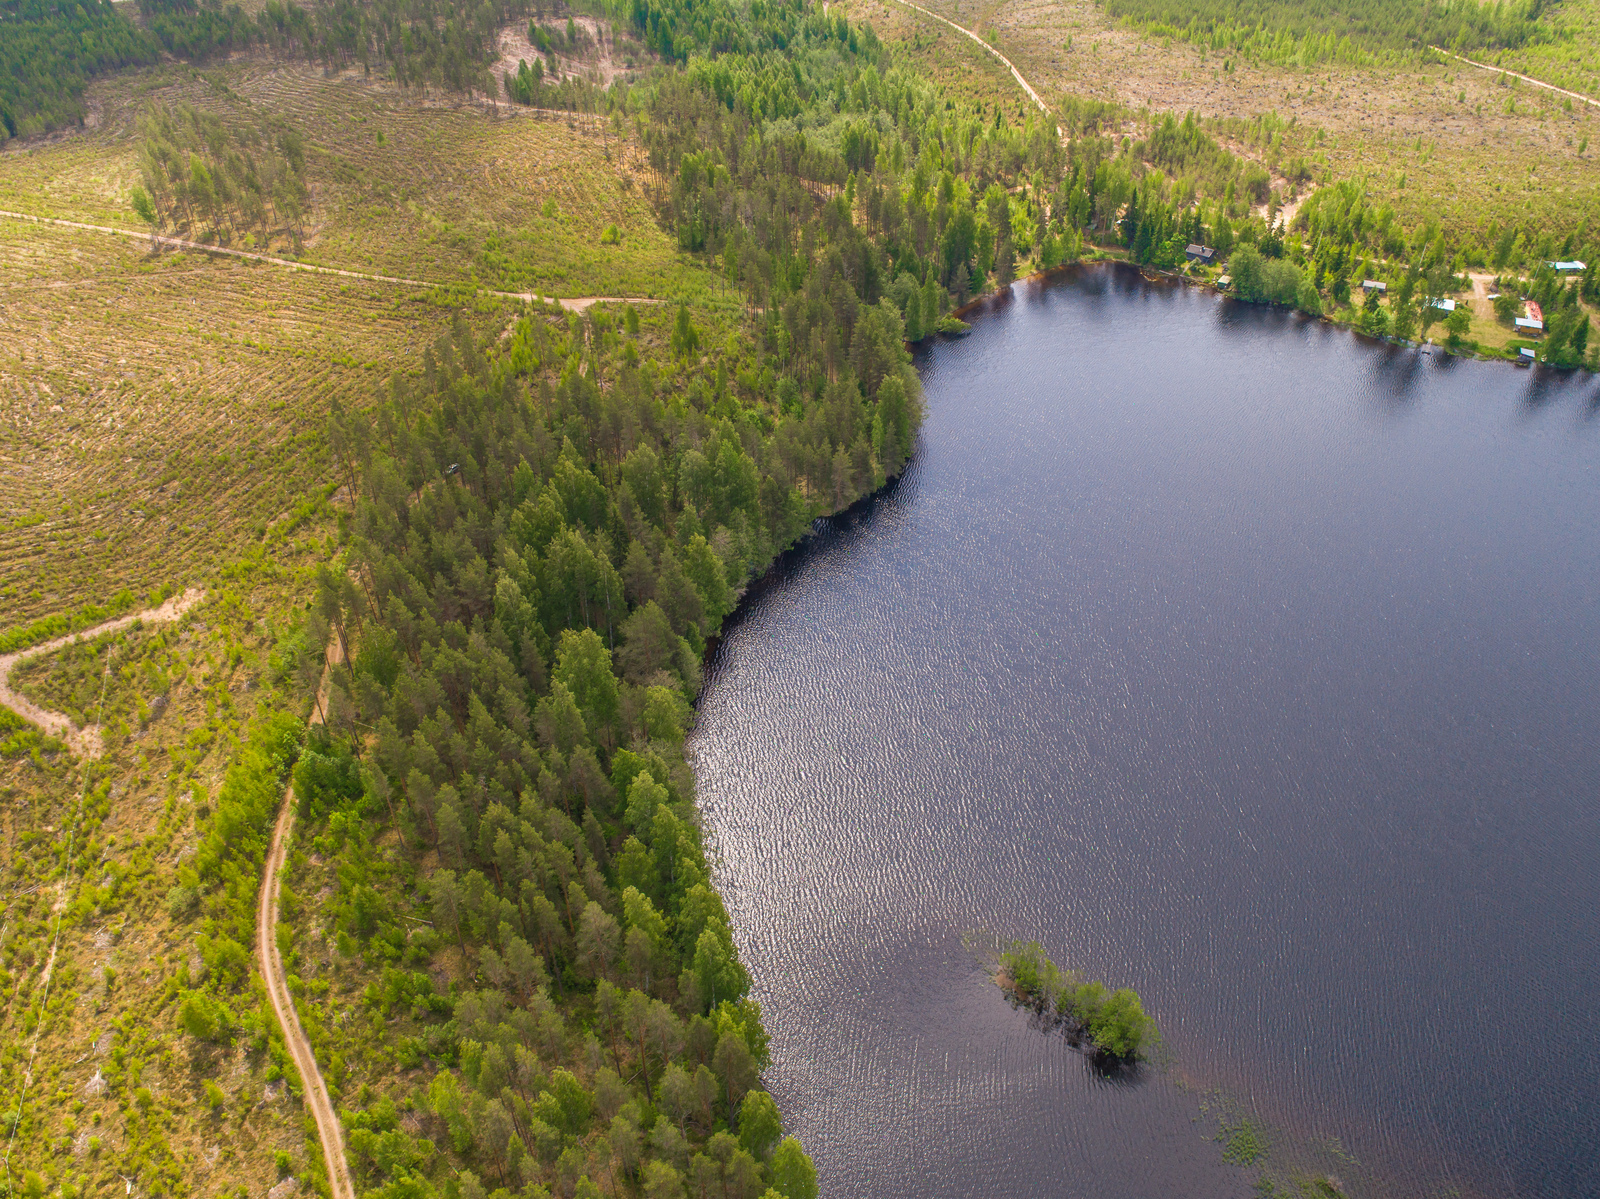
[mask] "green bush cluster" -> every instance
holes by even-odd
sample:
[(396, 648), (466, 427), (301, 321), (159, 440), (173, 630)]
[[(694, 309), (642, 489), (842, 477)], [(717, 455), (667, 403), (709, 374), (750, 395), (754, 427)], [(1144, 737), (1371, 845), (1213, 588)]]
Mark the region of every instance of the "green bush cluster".
[[(507, 73), (504, 80), (506, 93), (513, 101), (527, 105), (584, 111), (599, 108), (602, 91), (586, 78), (574, 73), (561, 77), (557, 55), (583, 60), (595, 57), (598, 46), (586, 29), (569, 16), (564, 26), (557, 24), (547, 25), (534, 18), (528, 24), (528, 40), (544, 57), (535, 59), (532, 65), (520, 59), (516, 74)], [(546, 83), (546, 60), (554, 80)]]
[(65, 744), (45, 734), (37, 728), (6, 708), (0, 708), (0, 759), (9, 759), (58, 753), (65, 748)]
[[(125, 589), (116, 593), (104, 605), (89, 603), (82, 605), (76, 612), (53, 614), (25, 625), (0, 632), (0, 654), (8, 654), (121, 616), (138, 606), (139, 601), (132, 591)], [(170, 592), (157, 591), (150, 597), (149, 603), (152, 607), (165, 599)]]
[(1060, 971), (1036, 942), (1016, 942), (1000, 956), (1000, 979), (1014, 1000), (1032, 1008), (1044, 1021), (1062, 1028), (1073, 1042), (1086, 1038), (1099, 1053), (1127, 1062), (1146, 1056), (1159, 1037), (1154, 1023), (1143, 1011), (1138, 995), (1127, 987), (1108, 993), (1102, 982), (1081, 980), (1075, 973)]
[(194, 940), (204, 967), (203, 979), (189, 979), (186, 967), (175, 982), (182, 991), (176, 1019), (185, 1033), (203, 1042), (225, 1042), (245, 1023), (254, 1021), (255, 1013), (237, 1015), (231, 1005), (249, 980), (256, 903), (263, 863), (288, 772), (300, 751), (303, 723), (288, 712), (279, 712), (259, 718), (220, 785), (209, 818), (202, 818), (199, 842), (194, 859), (177, 867), (177, 884), (167, 895), (168, 910), (181, 917), (198, 905), (202, 919)]

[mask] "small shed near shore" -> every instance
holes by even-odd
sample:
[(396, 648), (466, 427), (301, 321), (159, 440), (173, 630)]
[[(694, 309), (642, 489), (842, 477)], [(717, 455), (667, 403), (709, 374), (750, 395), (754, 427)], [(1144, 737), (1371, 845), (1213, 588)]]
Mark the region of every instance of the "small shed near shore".
[(1216, 252), (1215, 248), (1196, 244), (1189, 244), (1185, 250), (1186, 258), (1192, 262), (1197, 261), (1204, 265), (1210, 266), (1215, 258)]
[(1519, 363), (1524, 365), (1530, 363), (1536, 359), (1536, 353), (1531, 347), (1522, 347), (1519, 351)]

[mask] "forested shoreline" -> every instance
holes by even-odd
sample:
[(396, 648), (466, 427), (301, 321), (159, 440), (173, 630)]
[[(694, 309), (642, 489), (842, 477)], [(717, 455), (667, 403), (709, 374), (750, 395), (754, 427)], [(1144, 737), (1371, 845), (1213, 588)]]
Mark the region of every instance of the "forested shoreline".
[[(768, 1042), (707, 860), (684, 751), (704, 652), (747, 581), (824, 514), (847, 506), (903, 469), (920, 423), (920, 392), (904, 346), (941, 327), (952, 307), (1011, 281), (1025, 265), (1058, 266), (1094, 240), (1126, 245), (1137, 262), (1169, 264), (1187, 240), (1224, 234), (1266, 264), (1293, 265), (1284, 232), (1252, 211), (1267, 180), (1191, 121), (1155, 121), (1143, 141), (1115, 135), (1110, 106), (1078, 105), (1054, 124), (954, 102), (892, 63), (872, 32), (795, 2), (735, 10), (694, 0), (674, 8), (638, 4), (634, 29), (663, 56), (688, 61), (612, 91), (650, 163), (660, 215), (684, 251), (715, 267), (740, 299), (739, 331), (714, 345), (686, 302), (658, 311), (529, 309), (502, 338), (478, 339), (464, 322), (429, 350), (416, 377), (395, 376), (373, 413), (336, 412), (328, 438), (353, 505), (343, 561), (324, 575), (301, 644), (340, 643), (324, 728), (294, 767), (307, 838), (338, 866), (337, 935), (375, 974), (366, 999), (376, 1022), (404, 1021), (391, 1052), (432, 1078), (423, 1090), (355, 1095), (346, 1116), (354, 1167), (365, 1189), (382, 1195), (596, 1194), (601, 1177), (656, 1195), (815, 1195), (815, 1171), (758, 1085)], [(1137, 1058), (1153, 1031), (1134, 997), (1068, 981), (1035, 953), (1011, 961), (1015, 993), (1115, 1058)], [(186, 882), (208, 904), (205, 877)]]
[[(358, 1096), (346, 1116), (353, 1165), (363, 1189), (382, 1194), (593, 1194), (602, 1179), (653, 1195), (815, 1196), (815, 1172), (758, 1083), (767, 1041), (706, 857), (682, 742), (692, 722), (702, 654), (746, 582), (822, 514), (843, 508), (902, 470), (921, 416), (901, 312), (871, 281), (891, 277), (882, 240), (855, 227), (839, 199), (799, 186), (780, 164), (762, 210), (790, 245), (752, 239), (732, 280), (770, 314), (729, 345), (711, 345), (687, 305), (652, 314), (653, 331), (633, 307), (574, 315), (534, 307), (500, 340), (482, 345), (464, 323), (426, 353), (419, 378), (396, 377), (373, 415), (336, 415), (329, 440), (354, 499), (346, 571), (328, 571), (301, 641), (308, 654), (330, 633), (349, 655), (333, 673), (325, 726), (294, 767), (307, 838), (342, 863), (336, 921), (348, 948), (371, 963), (373, 1012), (409, 1012), (410, 1033), (394, 1048), (408, 1064), (434, 1066), (426, 1091)], [(225, 1037), (231, 975), (218, 969), (185, 1000), (195, 1035)], [(728, 235), (685, 202), (670, 215), (685, 242)], [(185, 883), (222, 921), (227, 894), (197, 875)], [(709, 128), (718, 105), (666, 84), (661, 105), (698, 104)], [(434, 1156), (444, 1147), (459, 1177), (448, 1184)], [(448, 988), (419, 968), (451, 962)], [(817, 40), (832, 55), (839, 28), (829, 21)], [(930, 284), (927, 310), (939, 315), (949, 301)]]
[[(1316, 177), (1275, 116), (1227, 125), (1070, 100), (1049, 117), (950, 96), (896, 58), (871, 31), (802, 0), (637, 0), (603, 10), (659, 59), (606, 89), (529, 66), (500, 85), (514, 103), (589, 105), (647, 166), (616, 181), (651, 201), (671, 244), (725, 292), (674, 291), (660, 307), (599, 305), (580, 315), (532, 304), (488, 330), (468, 311), (361, 411), (335, 406), (325, 439), (345, 504), (308, 612), (287, 631), (273, 668), (315, 695), (330, 638), (338, 645), (323, 726), (310, 734), (285, 715), (263, 720), (211, 799), (195, 789), (196, 854), (176, 860), (166, 913), (196, 934), (196, 959), (167, 977), (161, 997), (197, 1058), (255, 1055), (273, 1084), (293, 1073), (249, 979), (250, 903), (284, 775), (292, 771), (302, 838), (278, 926), (289, 977), (341, 1111), (361, 1192), (393, 1199), (619, 1195), (812, 1198), (816, 1171), (759, 1082), (769, 1045), (708, 856), (685, 752), (705, 652), (748, 582), (822, 517), (870, 495), (907, 466), (923, 412), (906, 345), (951, 328), (954, 308), (1099, 246), (1165, 271), (1201, 240), (1232, 256), (1238, 295), (1320, 311), (1349, 299), (1366, 270), (1410, 283), (1368, 318), (1397, 334), (1475, 258), (1513, 269), (1547, 251), (1582, 249), (1585, 229), (1545, 241), (1503, 229), (1473, 245), (1451, 243), (1434, 223), (1404, 230), (1356, 184), (1321, 187), (1288, 223), (1277, 220), (1285, 195)], [(141, 0), (142, 31), (105, 6), (36, 10), (47, 50), (5, 28), (0, 47), (37, 53), (36, 68), (2, 96), (8, 135), (25, 136), (81, 117), (83, 86), (95, 73), (172, 54), (199, 61), (249, 47), (426, 87), (487, 90), (499, 30), (529, 16), (528, 5), (271, 0), (259, 14), (174, 0)], [(154, 227), (210, 228), (219, 240), (266, 238), (310, 224), (314, 177), (301, 131), (272, 115), (225, 119), (177, 100), (142, 113), (135, 211)], [(1014, 951), (1014, 993), (1114, 1058), (1137, 1058), (1153, 1031), (1134, 998), (1065, 978), (1035, 951)], [(129, 1167), (178, 1189), (186, 1175), (136, 1058), (107, 1065), (106, 1080), (129, 1102)], [(1580, 359), (1594, 270), (1574, 284), (1535, 269), (1526, 287), (1546, 300)], [(588, 49), (576, 23), (532, 16), (527, 35), (547, 63)], [(496, 286), (497, 232), (449, 298)], [(333, 972), (364, 980), (359, 1000), (318, 1024)], [(361, 1086), (341, 1085), (357, 1053), (374, 1066)]]
[[(595, 1169), (621, 1170), (651, 1195), (697, 1193), (815, 1195), (814, 1175), (798, 1144), (780, 1139), (776, 1109), (756, 1087), (767, 1044), (721, 901), (712, 886), (683, 748), (703, 650), (747, 577), (803, 532), (814, 513), (847, 503), (901, 468), (916, 426), (915, 378), (899, 345), (866, 401), (849, 366), (812, 401), (812, 422), (730, 395), (724, 371), (663, 385), (660, 363), (638, 357), (638, 322), (534, 313), (520, 321), (508, 348), (488, 359), (463, 329), (431, 353), (420, 384), (399, 382), (372, 422), (351, 416), (334, 433), (358, 485), (349, 577), (326, 575), (318, 609), (353, 656), (335, 678), (327, 713), (332, 740), (307, 750), (295, 772), (304, 815), (350, 864), (349, 931), (381, 956), (460, 950), (465, 980), (446, 997), (397, 977), (397, 1000), (450, 1013), (445, 1029), (422, 1040), (440, 1067), (425, 1100), (456, 1154), (485, 1184), (582, 1187)], [(431, 1194), (420, 1147), (389, 1154), (352, 1134), (358, 1172), (370, 1181)], [(433, 934), (402, 933), (377, 875), (403, 874), (427, 899)], [(680, 369), (700, 362), (693, 323), (674, 321), (672, 350)], [(405, 851), (387, 860), (371, 847), (384, 823), (400, 828)], [(866, 430), (890, 430), (884, 459)], [(851, 475), (850, 449), (866, 461)]]

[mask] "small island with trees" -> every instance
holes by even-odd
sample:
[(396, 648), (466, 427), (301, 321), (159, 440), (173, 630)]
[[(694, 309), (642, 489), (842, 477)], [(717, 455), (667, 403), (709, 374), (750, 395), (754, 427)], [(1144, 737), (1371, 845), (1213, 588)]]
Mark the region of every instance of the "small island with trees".
[(1160, 1039), (1155, 1022), (1144, 1013), (1139, 997), (1132, 989), (1122, 988), (1108, 994), (1103, 982), (1082, 980), (1074, 971), (1061, 971), (1036, 942), (1015, 942), (999, 955), (993, 978), (1015, 1006), (1031, 1008), (1045, 1031), (1061, 1030), (1070, 1044), (1106, 1064), (1127, 1065), (1147, 1057)]

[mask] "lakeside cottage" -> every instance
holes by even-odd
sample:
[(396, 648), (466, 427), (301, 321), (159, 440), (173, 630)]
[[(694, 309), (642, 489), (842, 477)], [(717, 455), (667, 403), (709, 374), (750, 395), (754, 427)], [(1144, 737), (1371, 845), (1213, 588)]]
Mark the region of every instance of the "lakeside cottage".
[(1195, 244), (1189, 244), (1185, 249), (1186, 258), (1192, 262), (1197, 261), (1206, 266), (1212, 265), (1217, 251), (1212, 247)]
[(1542, 320), (1531, 317), (1517, 317), (1514, 322), (1517, 329), (1528, 334), (1542, 336), (1544, 328)]
[(1367, 279), (1364, 279), (1361, 285), (1363, 290), (1370, 292), (1386, 293), (1387, 287), (1385, 282)]

